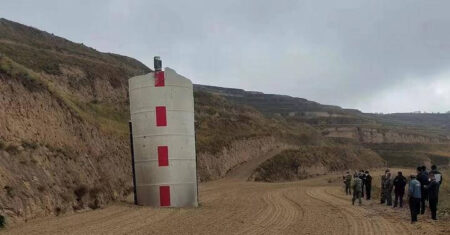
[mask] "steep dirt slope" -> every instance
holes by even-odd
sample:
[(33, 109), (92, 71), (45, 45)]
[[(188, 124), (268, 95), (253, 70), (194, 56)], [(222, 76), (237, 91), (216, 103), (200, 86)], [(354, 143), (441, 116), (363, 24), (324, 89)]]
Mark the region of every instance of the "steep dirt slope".
[(151, 70), (135, 60), (122, 56), (101, 53), (92, 49), (32, 28), (0, 18), (0, 197), (0, 214), (5, 215), (9, 222), (50, 214), (58, 214), (90, 207), (96, 208), (113, 200), (123, 200), (131, 190), (131, 168), (129, 162), (129, 156), (127, 129), (127, 80), (130, 76), (145, 73)]
[(256, 181), (264, 181), (271, 182), (296, 180), (326, 174), (330, 172), (336, 171), (340, 172), (344, 170), (354, 169), (354, 170), (384, 167), (386, 163), (383, 159), (374, 152), (359, 146), (348, 145), (342, 146), (303, 146), (299, 148), (286, 150), (281, 152), (272, 158), (260, 164), (253, 174), (252, 179)]

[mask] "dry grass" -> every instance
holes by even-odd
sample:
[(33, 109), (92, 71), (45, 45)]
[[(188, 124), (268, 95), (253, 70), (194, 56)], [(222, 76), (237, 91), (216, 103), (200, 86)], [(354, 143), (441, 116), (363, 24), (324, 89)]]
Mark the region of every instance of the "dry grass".
[(120, 111), (110, 105), (102, 103), (84, 103), (78, 100), (75, 95), (65, 92), (57, 88), (50, 82), (43, 78), (42, 79), (43, 74), (39, 74), (17, 63), (5, 56), (0, 56), (0, 71), (7, 74), (13, 78), (18, 79), (28, 90), (36, 92), (42, 92), (46, 91), (52, 94), (55, 98), (59, 100), (71, 110), (73, 114), (74, 114), (80, 118), (94, 124), (106, 132), (122, 136), (127, 135), (128, 133), (127, 123), (128, 119), (128, 115), (127, 111)]

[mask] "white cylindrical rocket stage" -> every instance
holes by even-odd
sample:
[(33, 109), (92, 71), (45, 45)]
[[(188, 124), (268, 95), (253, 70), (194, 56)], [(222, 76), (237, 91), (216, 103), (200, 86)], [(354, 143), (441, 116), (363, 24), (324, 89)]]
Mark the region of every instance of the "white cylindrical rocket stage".
[(178, 74), (170, 68), (166, 68), (165, 71), (157, 71), (129, 79), (129, 93), (132, 128), (132, 138), (134, 154), (135, 189), (137, 204), (159, 207), (187, 207), (198, 206), (197, 192), (195, 140), (193, 86), (190, 80)]

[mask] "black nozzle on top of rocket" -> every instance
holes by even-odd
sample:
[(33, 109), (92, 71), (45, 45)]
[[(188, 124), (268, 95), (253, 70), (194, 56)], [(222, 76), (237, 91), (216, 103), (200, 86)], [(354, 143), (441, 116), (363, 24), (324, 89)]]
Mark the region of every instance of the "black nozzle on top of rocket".
[(154, 70), (157, 71), (161, 71), (162, 69), (162, 61), (159, 56), (155, 56), (154, 59)]

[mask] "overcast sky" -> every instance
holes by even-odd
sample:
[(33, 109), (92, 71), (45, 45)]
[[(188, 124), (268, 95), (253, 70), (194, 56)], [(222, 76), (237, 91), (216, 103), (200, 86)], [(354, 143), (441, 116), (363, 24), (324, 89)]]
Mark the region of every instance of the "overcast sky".
[(322, 103), (357, 109), (367, 112), (407, 112), (412, 111), (445, 112), (450, 110), (450, 1), (444, 0), (364, 1), (360, 0), (348, 1), (319, 1), (280, 1), (188, 0), (182, 1), (116, 0), (54, 1), (42, 0), (0, 0), (0, 17), (23, 23), (89, 46), (101, 51), (117, 53), (135, 58), (153, 68), (153, 55), (161, 55), (164, 66), (171, 67), (191, 79), (194, 83), (237, 88), (268, 93), (283, 94), (304, 98)]

